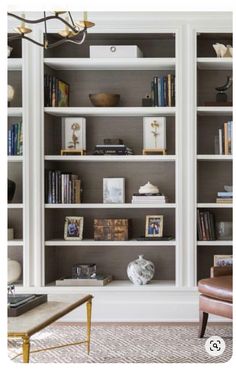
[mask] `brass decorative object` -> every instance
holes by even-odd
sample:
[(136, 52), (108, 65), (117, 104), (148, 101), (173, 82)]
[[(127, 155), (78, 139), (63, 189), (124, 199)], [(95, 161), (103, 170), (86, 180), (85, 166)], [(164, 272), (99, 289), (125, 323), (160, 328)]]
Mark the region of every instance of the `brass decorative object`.
[(96, 107), (114, 107), (118, 105), (120, 100), (120, 95), (118, 94), (102, 93), (98, 93), (96, 94), (89, 94), (89, 97), (92, 104)]
[[(84, 42), (87, 35), (87, 29), (93, 27), (95, 24), (87, 19), (87, 12), (84, 12), (83, 20), (81, 20), (74, 22), (70, 11), (56, 11), (58, 10), (51, 12), (50, 16), (46, 14), (45, 10), (43, 13), (43, 17), (38, 19), (30, 20), (32, 19), (26, 19), (24, 13), (20, 16), (12, 13), (8, 13), (8, 16), (15, 18), (21, 21), (21, 24), (15, 30), (16, 34), (8, 36), (8, 42), (16, 39), (25, 39), (33, 43), (46, 49), (55, 47), (63, 44), (68, 42), (80, 45)], [(60, 21), (64, 24), (65, 28), (57, 33), (63, 38), (57, 41), (49, 42), (47, 28), (47, 22), (55, 19)], [(36, 24), (39, 23), (44, 23), (44, 39), (43, 44), (33, 39), (26, 36), (33, 31), (28, 27), (24, 24)]]

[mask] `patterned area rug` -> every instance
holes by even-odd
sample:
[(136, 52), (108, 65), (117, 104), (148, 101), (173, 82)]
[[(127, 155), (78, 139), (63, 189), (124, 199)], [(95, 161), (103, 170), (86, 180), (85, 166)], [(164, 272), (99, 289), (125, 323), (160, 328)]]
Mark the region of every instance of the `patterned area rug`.
[[(35, 363), (182, 363), (186, 362), (191, 363), (208, 363), (226, 362), (231, 358), (232, 352), (232, 326), (229, 324), (209, 324), (206, 333), (206, 338), (202, 339), (197, 339), (198, 326), (195, 324), (165, 324), (151, 323), (138, 324), (112, 323), (108, 324), (96, 323), (92, 325), (91, 346), (91, 350), (90, 355), (87, 355), (85, 345), (73, 346), (30, 354), (30, 362)], [(34, 350), (75, 341), (79, 341), (84, 339), (86, 333), (86, 329), (85, 325), (69, 323), (56, 323), (31, 337), (31, 350)], [(217, 335), (223, 337), (227, 346), (222, 356), (216, 357), (212, 357), (207, 354), (204, 347), (205, 342), (208, 337), (213, 335)], [(21, 340), (9, 340), (9, 356), (11, 359), (17, 354), (21, 352)], [(21, 362), (23, 357), (19, 356), (12, 361)]]

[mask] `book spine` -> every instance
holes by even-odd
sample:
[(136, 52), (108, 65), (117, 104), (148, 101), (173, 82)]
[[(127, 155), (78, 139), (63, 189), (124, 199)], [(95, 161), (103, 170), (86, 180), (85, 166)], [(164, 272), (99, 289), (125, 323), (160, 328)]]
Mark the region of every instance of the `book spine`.
[(228, 146), (228, 154), (232, 155), (230, 154), (232, 154), (231, 145), (231, 139), (232, 141), (231, 132), (231, 123), (229, 120), (227, 123), (227, 130)]
[(164, 95), (164, 106), (168, 106), (168, 86), (167, 77), (166, 75), (163, 79)]
[(221, 139), (223, 139), (222, 135), (223, 137), (222, 133), (222, 129), (219, 129), (219, 154), (222, 155), (223, 153), (223, 140)]
[(11, 140), (11, 129), (8, 129), (8, 155), (12, 155)]
[(168, 106), (171, 107), (171, 74), (168, 74), (167, 78), (168, 84)]
[(214, 216), (211, 212), (210, 214), (210, 221), (212, 233), (212, 240), (215, 240), (216, 239), (215, 230), (215, 225)]
[(154, 106), (156, 106), (157, 108), (158, 104), (158, 77), (154, 77)]
[(225, 123), (224, 124), (224, 154), (227, 155), (228, 155), (229, 151), (228, 150), (228, 126), (227, 122)]
[(61, 176), (61, 172), (59, 173), (58, 184), (58, 202), (61, 203), (62, 203), (62, 187), (61, 189), (62, 185)]
[(159, 77), (158, 80), (158, 106), (161, 106), (161, 81)]
[(175, 106), (175, 75), (171, 75), (171, 81), (172, 79), (171, 88), (171, 106)]
[(198, 236), (198, 240), (201, 241), (202, 241), (203, 238), (202, 233), (201, 224), (200, 217), (200, 213), (198, 209), (197, 211), (197, 224)]
[(55, 171), (52, 171), (52, 203), (55, 204), (56, 202), (56, 198), (55, 183)]
[(200, 214), (201, 227), (202, 231), (202, 240), (205, 241), (207, 240), (206, 235), (205, 227), (204, 222), (204, 215), (201, 211)]
[(52, 202), (52, 172), (50, 171), (48, 171), (48, 176), (47, 174), (48, 179), (48, 183), (47, 194), (48, 194), (47, 199), (47, 201), (50, 205)]
[(207, 212), (204, 212), (203, 215), (204, 219), (204, 223), (205, 229), (206, 239), (207, 241), (210, 240), (209, 230), (209, 226), (208, 221)]
[(23, 155), (23, 125), (21, 121), (20, 126), (20, 155)]

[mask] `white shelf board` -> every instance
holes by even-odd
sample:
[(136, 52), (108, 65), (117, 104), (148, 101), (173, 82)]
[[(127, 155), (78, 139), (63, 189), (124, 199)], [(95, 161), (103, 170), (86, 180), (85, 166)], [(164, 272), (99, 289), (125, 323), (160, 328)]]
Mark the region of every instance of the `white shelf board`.
[(88, 239), (80, 241), (67, 241), (59, 239), (60, 240), (54, 239), (56, 240), (51, 240), (45, 241), (45, 246), (117, 246), (121, 247), (140, 246), (173, 246), (177, 245), (175, 240), (165, 241), (160, 241), (156, 240), (152, 241), (139, 241), (135, 240), (121, 241), (96, 241), (92, 239), (90, 240)]
[(217, 240), (213, 241), (197, 241), (197, 245), (200, 246), (231, 246), (233, 245), (233, 241), (232, 240), (228, 241), (230, 240), (221, 241), (223, 240)]
[(8, 71), (21, 71), (22, 69), (22, 58), (9, 58), (8, 61)]
[(156, 209), (161, 208), (176, 208), (176, 204), (172, 203), (158, 204), (139, 204), (125, 203), (113, 204), (93, 203), (82, 203), (78, 204), (45, 204), (45, 208), (50, 209), (64, 209), (62, 208), (69, 209), (117, 209), (123, 208), (126, 209), (130, 209), (143, 208), (145, 209), (152, 208)]
[(230, 106), (199, 106), (201, 107), (197, 107), (197, 113), (200, 115), (229, 115), (231, 116), (233, 112), (233, 108)]
[(46, 155), (45, 158), (46, 161), (74, 161), (97, 162), (144, 162), (175, 161), (177, 156), (173, 155), (81, 155), (83, 156), (77, 155)]
[(148, 116), (171, 116), (175, 115), (176, 109), (175, 107), (104, 107), (106, 108), (100, 107), (45, 107), (43, 112), (56, 116), (111, 116), (109, 117), (120, 116), (126, 117), (130, 116), (132, 117), (141, 116), (141, 117)]
[(231, 57), (227, 57), (229, 58), (197, 58), (197, 63), (198, 69), (203, 70), (232, 70), (233, 64), (233, 58)]
[(8, 116), (11, 117), (21, 117), (23, 112), (23, 111), (22, 107), (8, 107)]
[(232, 208), (233, 206), (233, 204), (228, 204), (212, 203), (198, 203), (197, 206), (199, 208)]
[(105, 286), (55, 286), (55, 283), (48, 284), (45, 289), (52, 287), (54, 291), (61, 292), (68, 291), (72, 292), (73, 291), (79, 292), (86, 291), (108, 291), (106, 292), (115, 291), (132, 291), (141, 292), (146, 291), (165, 290), (175, 290), (175, 281), (165, 280), (153, 280), (149, 283), (145, 285), (134, 285), (131, 281), (125, 280), (115, 280)]
[(226, 161), (234, 159), (232, 155), (216, 155), (212, 154), (214, 155), (197, 155), (197, 159), (203, 161), (212, 161), (210, 160), (217, 161)]
[(23, 156), (17, 155), (19, 156), (8, 156), (8, 162), (23, 162)]
[(21, 203), (11, 203), (7, 205), (8, 209), (23, 209), (23, 204)]
[(44, 63), (49, 67), (58, 70), (175, 70), (175, 58), (115, 58), (117, 59), (109, 58), (44, 58)]
[(7, 242), (8, 246), (23, 246), (23, 240), (21, 239), (14, 239), (12, 240), (8, 240)]

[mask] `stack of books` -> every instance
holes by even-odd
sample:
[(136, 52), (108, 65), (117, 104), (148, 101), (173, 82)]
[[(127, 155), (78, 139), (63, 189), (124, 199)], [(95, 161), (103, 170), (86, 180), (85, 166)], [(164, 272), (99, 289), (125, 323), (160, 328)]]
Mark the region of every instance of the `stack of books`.
[(151, 88), (152, 104), (154, 106), (163, 106), (161, 107), (168, 106), (175, 106), (175, 75), (169, 74), (166, 76), (161, 77), (155, 76), (153, 80), (151, 84)]
[(214, 215), (208, 211), (202, 211), (198, 210), (197, 213), (197, 220), (198, 240), (201, 241), (207, 241), (214, 240), (216, 239), (215, 232), (215, 228)]
[(96, 145), (94, 150), (93, 155), (133, 155), (133, 150), (123, 144), (115, 145), (105, 144), (101, 144), (103, 145)]
[(69, 105), (69, 85), (53, 76), (48, 75), (44, 75), (44, 101), (45, 107), (68, 107)]
[(219, 137), (219, 141), (218, 145), (219, 145), (217, 152), (218, 151), (220, 155), (224, 155), (223, 154), (227, 155), (231, 155), (232, 153), (232, 124), (233, 122), (231, 121), (229, 121), (224, 123), (224, 127), (223, 129), (219, 129), (218, 133)]
[(130, 201), (134, 204), (163, 204), (167, 202), (169, 202), (168, 201), (167, 197), (160, 193), (154, 194), (146, 193), (142, 194), (138, 193), (134, 193), (132, 197), (132, 201)]
[(12, 124), (10, 128), (8, 130), (8, 155), (12, 156), (13, 155), (22, 155), (23, 153), (23, 139), (22, 126), (22, 122), (17, 123), (13, 124)]
[(60, 203), (64, 204), (79, 203), (81, 202), (81, 182), (77, 175), (69, 173), (63, 173), (57, 170), (53, 171), (49, 170), (46, 176), (46, 199), (47, 203), (52, 204)]
[(223, 191), (225, 192), (218, 192), (217, 194), (216, 203), (227, 204), (231, 204), (233, 201), (233, 192), (229, 192)]

